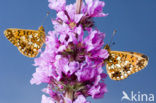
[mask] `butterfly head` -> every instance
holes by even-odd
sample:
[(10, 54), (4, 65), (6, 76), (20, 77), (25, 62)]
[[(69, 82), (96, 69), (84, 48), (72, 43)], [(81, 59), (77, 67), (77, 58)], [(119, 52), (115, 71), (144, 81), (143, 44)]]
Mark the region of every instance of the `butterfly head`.
[(110, 47), (107, 43), (104, 48), (105, 49), (109, 52), (111, 51)]
[(45, 31), (43, 25), (41, 25), (38, 30), (44, 32)]

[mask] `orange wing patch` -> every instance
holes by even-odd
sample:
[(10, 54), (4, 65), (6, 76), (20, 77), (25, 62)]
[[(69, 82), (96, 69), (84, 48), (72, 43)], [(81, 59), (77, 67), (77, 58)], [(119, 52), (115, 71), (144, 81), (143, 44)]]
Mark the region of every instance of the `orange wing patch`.
[(36, 57), (38, 53), (38, 51), (42, 46), (45, 40), (45, 34), (43, 26), (42, 26), (38, 29), (40, 30), (31, 30), (17, 29), (11, 28), (4, 31), (4, 33), (7, 39), (14, 45), (15, 45), (22, 54), (28, 57)]
[(108, 74), (111, 79), (116, 80), (122, 80), (126, 78), (130, 75), (139, 71), (146, 67), (146, 66), (148, 63), (148, 57), (143, 54), (134, 52), (129, 52), (113, 51), (109, 51), (110, 53), (110, 55), (107, 61), (106, 67), (107, 71)]

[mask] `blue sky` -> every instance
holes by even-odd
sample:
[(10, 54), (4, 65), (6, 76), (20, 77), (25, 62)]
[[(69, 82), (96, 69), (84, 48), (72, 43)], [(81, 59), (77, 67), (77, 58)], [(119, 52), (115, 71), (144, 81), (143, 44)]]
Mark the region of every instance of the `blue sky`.
[[(145, 93), (149, 94), (151, 93), (156, 95), (156, 81), (155, 83), (156, 75), (156, 68), (155, 64), (156, 52), (156, 1), (154, 0), (105, 0), (106, 5), (104, 11), (110, 15), (104, 18), (96, 18), (95, 21), (96, 26), (102, 31), (106, 33), (105, 43), (109, 42), (113, 29), (117, 29), (117, 34), (113, 40), (117, 43), (112, 48), (112, 50), (131, 51), (139, 52), (146, 54), (149, 58), (149, 65), (143, 70), (131, 76), (127, 79), (119, 82), (113, 81), (108, 78), (105, 81), (107, 85), (108, 92), (103, 99), (94, 100), (88, 99), (95, 103), (121, 103), (122, 92), (123, 90), (130, 94), (131, 91)], [(55, 12), (47, 8), (48, 0), (1, 0), (0, 3), (0, 103), (40, 103), (42, 94), (41, 90), (45, 85), (36, 86), (29, 83), (33, 73), (35, 72), (35, 68), (32, 64), (34, 63), (32, 59), (26, 57), (20, 54), (18, 50), (6, 39), (3, 33), (4, 30), (11, 27), (14, 28), (37, 29), (41, 24), (41, 22), (45, 16), (47, 11), (50, 11), (51, 13), (44, 25), (46, 31), (53, 30), (53, 26), (51, 25), (50, 18), (55, 18)], [(123, 103), (130, 103), (125, 100)], [(68, 0), (69, 2), (73, 2), (73, 0)], [(106, 71), (104, 67), (105, 73)]]

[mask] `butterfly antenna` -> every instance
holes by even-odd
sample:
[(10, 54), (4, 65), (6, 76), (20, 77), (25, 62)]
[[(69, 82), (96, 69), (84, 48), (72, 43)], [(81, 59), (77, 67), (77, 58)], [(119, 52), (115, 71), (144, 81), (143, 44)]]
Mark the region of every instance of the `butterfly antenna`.
[(42, 26), (49, 15), (50, 13), (51, 12), (47, 12), (46, 15), (41, 23)]
[(117, 30), (114, 29), (112, 35), (110, 42), (109, 41), (109, 46), (111, 46), (111, 44), (115, 45), (115, 42), (112, 43), (114, 37), (117, 31)]

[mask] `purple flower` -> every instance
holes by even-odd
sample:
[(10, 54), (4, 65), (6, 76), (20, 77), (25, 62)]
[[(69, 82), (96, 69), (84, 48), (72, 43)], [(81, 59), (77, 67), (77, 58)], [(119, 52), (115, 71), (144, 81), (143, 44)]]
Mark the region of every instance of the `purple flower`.
[(95, 75), (96, 77), (98, 73), (97, 72), (98, 68), (97, 70), (96, 65), (86, 65), (88, 66), (84, 66), (79, 70), (75, 73), (78, 78), (78, 80), (84, 82), (82, 81), (87, 81), (91, 80), (95, 78)]
[(79, 95), (78, 98), (72, 103), (89, 103), (91, 102), (87, 102), (85, 97), (83, 95)]
[(82, 18), (83, 14), (76, 14), (75, 10), (75, 6), (73, 5), (69, 5), (69, 7), (67, 7), (66, 11), (61, 11), (57, 13), (57, 17), (59, 17), (57, 19), (62, 21), (62, 22), (66, 24), (72, 29), (73, 29), (77, 26), (76, 25), (80, 20)]
[(71, 5), (67, 5), (64, 10), (62, 10), (57, 13), (57, 17), (56, 20), (52, 20), (53, 24), (55, 25), (55, 24), (59, 25), (60, 28), (60, 25), (64, 25), (61, 27), (65, 27), (66, 30), (68, 26), (68, 30), (65, 31), (73, 31), (73, 33), (76, 28), (76, 27), (80, 26), (78, 24), (80, 21), (83, 15), (84, 14), (77, 14), (76, 11), (76, 5), (74, 4), (75, 5), (69, 4)]
[(44, 68), (36, 68), (36, 71), (33, 75), (33, 77), (30, 82), (32, 83), (30, 84), (35, 84), (39, 85), (41, 83), (48, 83), (50, 80), (48, 76), (48, 74), (50, 74), (50, 72), (48, 70), (48, 68), (42, 69)]
[(106, 86), (104, 83), (99, 83), (99, 84), (92, 87), (90, 89), (88, 92), (92, 97), (93, 98), (99, 98), (103, 97), (104, 93), (108, 92), (107, 91)]
[(79, 69), (79, 63), (74, 61), (73, 62), (69, 62), (67, 58), (62, 58), (60, 55), (57, 60), (56, 58), (55, 64), (54, 64), (56, 68), (56, 72), (62, 76), (62, 72), (63, 73), (68, 76), (70, 76), (76, 71)]
[(73, 102), (72, 101), (71, 99), (67, 98), (65, 98), (66, 103), (89, 103), (91, 102), (87, 102), (86, 98), (82, 95), (79, 95), (75, 101)]
[(85, 1), (87, 5), (88, 6), (84, 6), (84, 9), (83, 7), (82, 11), (84, 14), (87, 13), (87, 16), (92, 17), (103, 17), (109, 15), (102, 12), (104, 11), (102, 10), (105, 5), (106, 4), (102, 1), (96, 0), (85, 0)]
[(66, 0), (48, 0), (49, 4), (49, 8), (52, 9), (57, 10), (55, 11), (60, 11), (65, 9), (66, 4)]
[(53, 101), (58, 102), (62, 101), (63, 99), (62, 100), (63, 97), (61, 93), (60, 95), (60, 92), (53, 90), (52, 91), (52, 87), (50, 86), (53, 86), (49, 84), (48, 87), (43, 89), (42, 91), (45, 93), (49, 94), (52, 99), (53, 97)]
[[(49, 8), (53, 9), (57, 11), (57, 17), (56, 20), (53, 20), (53, 24), (55, 25), (56, 24), (58, 25), (58, 23), (61, 25), (64, 25), (64, 26), (61, 26), (64, 27), (65, 25), (68, 26), (70, 29), (75, 30), (76, 27), (81, 26), (85, 30), (94, 26), (94, 23), (92, 19), (93, 17), (104, 17), (104, 16), (107, 16), (108, 14), (103, 13), (103, 10), (102, 9), (105, 6), (105, 3), (103, 1), (99, 1), (99, 0), (85, 0), (86, 3), (87, 4), (83, 3), (83, 5), (82, 5), (81, 13), (79, 14), (76, 13), (76, 4), (70, 4), (70, 5), (66, 5), (66, 1), (65, 0), (62, 0), (62, 1), (61, 0), (49, 0)], [(56, 21), (55, 23), (54, 21)], [(58, 23), (56, 23), (57, 21)], [(60, 28), (60, 27), (59, 27)]]
[(102, 49), (100, 48), (103, 46), (104, 42), (105, 34), (100, 32), (101, 31), (95, 30), (90, 29), (89, 32), (89, 36), (86, 37), (84, 41), (85, 41), (85, 43), (87, 46), (87, 51), (96, 50)]
[(57, 103), (50, 97), (48, 97), (44, 95), (42, 95), (42, 99), (41, 103)]

